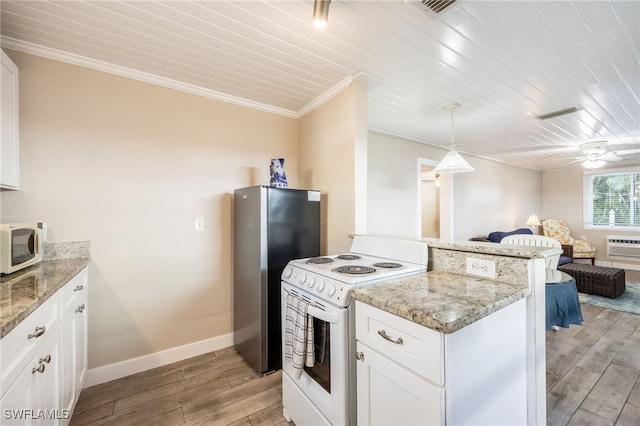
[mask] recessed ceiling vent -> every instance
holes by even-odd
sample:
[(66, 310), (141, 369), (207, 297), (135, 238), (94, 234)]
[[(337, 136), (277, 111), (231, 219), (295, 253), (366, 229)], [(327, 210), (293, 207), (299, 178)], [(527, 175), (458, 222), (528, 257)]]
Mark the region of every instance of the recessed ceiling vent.
[(457, 0), (405, 0), (405, 2), (413, 4), (423, 10), (427, 12), (431, 17), (437, 17), (448, 8), (454, 4)]

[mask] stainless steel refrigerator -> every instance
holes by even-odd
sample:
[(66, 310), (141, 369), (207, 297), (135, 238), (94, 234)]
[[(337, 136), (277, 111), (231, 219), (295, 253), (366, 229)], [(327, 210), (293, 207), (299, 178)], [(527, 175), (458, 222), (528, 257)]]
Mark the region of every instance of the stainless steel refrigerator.
[(281, 368), (281, 273), (290, 260), (320, 255), (320, 191), (252, 186), (234, 191), (234, 340), (237, 350), (258, 373), (267, 373)]

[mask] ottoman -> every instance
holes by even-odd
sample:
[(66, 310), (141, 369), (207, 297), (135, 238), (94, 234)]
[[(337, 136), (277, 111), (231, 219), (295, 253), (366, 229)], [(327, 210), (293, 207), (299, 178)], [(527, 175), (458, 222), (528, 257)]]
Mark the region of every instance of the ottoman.
[(616, 298), (623, 294), (625, 290), (625, 271), (622, 269), (594, 266), (586, 264), (570, 263), (558, 267), (559, 270), (568, 274), (575, 278), (578, 291), (584, 293), (603, 296), (611, 298)]

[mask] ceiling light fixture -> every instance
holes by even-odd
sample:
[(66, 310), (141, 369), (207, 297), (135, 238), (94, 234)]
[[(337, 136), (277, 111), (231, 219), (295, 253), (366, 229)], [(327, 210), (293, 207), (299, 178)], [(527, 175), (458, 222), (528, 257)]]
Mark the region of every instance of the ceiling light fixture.
[(329, 7), (331, 0), (314, 0), (313, 19), (313, 23), (316, 28), (321, 29), (325, 28), (328, 20)]
[(582, 164), (585, 168), (592, 169), (600, 168), (606, 164), (606, 161), (597, 159), (586, 159)]
[(457, 144), (454, 138), (454, 110), (460, 106), (460, 104), (455, 103), (444, 107), (451, 112), (451, 144), (449, 148), (449, 151), (433, 171), (435, 173), (456, 173), (473, 171), (474, 167), (470, 166), (456, 150)]

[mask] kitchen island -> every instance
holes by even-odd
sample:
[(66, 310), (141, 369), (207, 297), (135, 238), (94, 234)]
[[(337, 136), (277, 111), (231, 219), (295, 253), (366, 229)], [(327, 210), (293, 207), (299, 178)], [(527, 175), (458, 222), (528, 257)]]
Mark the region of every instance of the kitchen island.
[(559, 253), (560, 249), (524, 247), (479, 243), (452, 243), (430, 242), (429, 271), (421, 275), (388, 281), (382, 284), (359, 288), (353, 294), (356, 304), (356, 323), (358, 387), (358, 421), (363, 424), (384, 422), (388, 413), (403, 414), (398, 420), (426, 424), (537, 424), (545, 418), (544, 301), (545, 258)]

